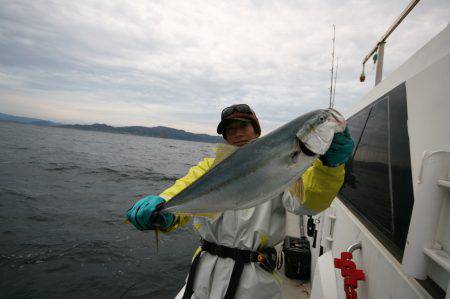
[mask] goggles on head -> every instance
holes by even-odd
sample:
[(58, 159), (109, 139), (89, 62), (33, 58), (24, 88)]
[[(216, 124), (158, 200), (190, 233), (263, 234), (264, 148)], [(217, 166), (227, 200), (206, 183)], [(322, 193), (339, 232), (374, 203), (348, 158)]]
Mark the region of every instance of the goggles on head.
[(254, 115), (254, 113), (252, 109), (246, 104), (237, 104), (239, 105), (235, 105), (228, 107), (227, 107), (222, 110), (221, 117), (222, 120), (228, 117), (235, 112), (237, 112), (247, 114)]

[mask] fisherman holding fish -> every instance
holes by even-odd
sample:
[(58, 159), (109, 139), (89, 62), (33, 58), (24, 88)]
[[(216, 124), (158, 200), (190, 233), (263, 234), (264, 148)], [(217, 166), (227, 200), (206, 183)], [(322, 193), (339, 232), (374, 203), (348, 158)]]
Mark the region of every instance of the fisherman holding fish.
[[(194, 227), (201, 236), (201, 245), (195, 254), (186, 283), (176, 298), (281, 298), (281, 283), (274, 270), (276, 257), (274, 247), (284, 239), (285, 231), (286, 211), (300, 215), (314, 215), (328, 208), (342, 185), (344, 178), (344, 166), (353, 151), (354, 143), (346, 127), (344, 118), (334, 109), (320, 110), (306, 114), (261, 138), (261, 128), (255, 112), (246, 104), (237, 104), (223, 109), (217, 131), (228, 144), (217, 151), (215, 158), (206, 158), (189, 170), (188, 174), (158, 196), (152, 195), (143, 198), (127, 211), (127, 219), (139, 230), (157, 230), (168, 233), (186, 224), (193, 218)], [(238, 150), (227, 154), (227, 146)]]

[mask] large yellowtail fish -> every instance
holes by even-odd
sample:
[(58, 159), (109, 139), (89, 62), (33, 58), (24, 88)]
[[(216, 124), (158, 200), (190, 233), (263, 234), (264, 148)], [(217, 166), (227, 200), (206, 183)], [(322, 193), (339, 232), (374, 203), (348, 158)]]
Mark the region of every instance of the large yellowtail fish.
[(235, 210), (251, 208), (279, 195), (303, 174), (319, 156), (324, 154), (331, 144), (334, 134), (345, 130), (345, 118), (334, 109), (318, 110), (304, 114), (267, 135), (256, 140), (240, 148), (224, 145), (218, 150), (214, 166), (200, 178), (170, 200), (160, 205), (157, 210), (161, 213), (169, 212), (180, 215), (200, 215), (213, 217), (218, 213), (228, 210)]

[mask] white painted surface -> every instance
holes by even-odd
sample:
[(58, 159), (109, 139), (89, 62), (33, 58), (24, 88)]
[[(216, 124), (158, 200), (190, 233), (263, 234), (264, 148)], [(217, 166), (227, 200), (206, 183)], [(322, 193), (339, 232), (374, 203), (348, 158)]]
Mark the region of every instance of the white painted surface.
[[(358, 283), (358, 297), (371, 299), (386, 298), (404, 299), (421, 298), (431, 298), (427, 292), (420, 286), (416, 280), (409, 277), (404, 274), (399, 263), (388, 251), (367, 229), (345, 206), (337, 197), (333, 203), (336, 216), (334, 239), (332, 253), (334, 257), (340, 257), (340, 253), (346, 250), (349, 245), (356, 243), (360, 241), (362, 244), (362, 249), (354, 252), (353, 256), (353, 260), (356, 264), (358, 269), (364, 270), (367, 280)], [(338, 271), (336, 275), (338, 294), (339, 298), (345, 298), (343, 286), (344, 282)]]
[(310, 299), (321, 299), (325, 298), (330, 299), (338, 299), (337, 289), (336, 282), (334, 266), (334, 260), (331, 251), (325, 253), (317, 259), (317, 263), (316, 270), (314, 274), (314, 282), (312, 286), (311, 295)]
[[(404, 82), (406, 86), (408, 113), (408, 131), (410, 140), (411, 164), (414, 191), (417, 202), (414, 214), (411, 220), (412, 234), (408, 238), (425, 234), (432, 235), (431, 239), (442, 243), (443, 250), (448, 254), (449, 246), (450, 231), (449, 224), (450, 220), (448, 200), (439, 203), (439, 207), (428, 205), (431, 200), (435, 200), (430, 193), (416, 194), (420, 187), (417, 182), (422, 155), (425, 150), (450, 150), (450, 25), (446, 28), (365, 96), (362, 100), (345, 115), (349, 117), (381, 97), (400, 84)], [(323, 232), (324, 239), (319, 239), (323, 245), (328, 245), (326, 237), (332, 238), (331, 250), (335, 258), (351, 244), (361, 240), (363, 249), (354, 253), (354, 260), (358, 266), (366, 272), (367, 282), (362, 282), (357, 292), (360, 298), (430, 298), (429, 294), (420, 286), (416, 280), (403, 272), (402, 266), (388, 251), (339, 200), (335, 200), (333, 212), (326, 211), (320, 216), (325, 219), (329, 213), (335, 214), (334, 232), (331, 237), (328, 232)], [(429, 276), (446, 291), (449, 285), (448, 272), (438, 267), (436, 263), (427, 258), (426, 267), (420, 266), (422, 271), (420, 277)], [(336, 277), (339, 298), (344, 298), (343, 281), (340, 275)], [(423, 231), (415, 230), (416, 225), (420, 226), (424, 222), (434, 222), (431, 230)], [(419, 259), (406, 258), (405, 262), (411, 266), (417, 268)], [(437, 178), (434, 184), (437, 200), (442, 200), (442, 190), (437, 192)], [(416, 244), (423, 261), (423, 248)], [(423, 213), (430, 207), (435, 211), (430, 214)], [(448, 179), (448, 172), (447, 177), (441, 174), (440, 179)], [(425, 243), (430, 244), (429, 237)]]
[[(323, 213), (321, 213), (314, 216), (313, 217), (315, 225), (315, 229), (317, 230), (316, 243), (316, 244), (315, 248), (312, 247), (314, 243), (314, 237), (308, 237), (309, 243), (310, 241), (311, 251), (312, 264), (311, 267), (311, 276), (313, 276), (315, 272), (317, 263), (316, 262), (320, 255), (320, 248), (322, 240), (322, 237), (327, 237), (327, 235), (323, 234), (324, 230), (324, 218)], [(306, 221), (305, 223), (305, 228), (306, 226)]]
[[(444, 269), (441, 262), (439, 267), (436, 259), (426, 258), (424, 253), (418, 253), (425, 248), (431, 248), (436, 241), (442, 248), (444, 256), (450, 254), (450, 212), (448, 200), (449, 196), (445, 189), (437, 185), (439, 179), (448, 180), (450, 161), (449, 155), (434, 162), (435, 170), (423, 169), (424, 183), (420, 184), (418, 180), (420, 173), (423, 152), (427, 150), (438, 151), (438, 150), (450, 152), (450, 54), (447, 54), (406, 82), (408, 102), (408, 131), (410, 136), (411, 162), (415, 200), (406, 249), (403, 263), (408, 274), (422, 278), (429, 276), (445, 291), (450, 277), (450, 273)], [(428, 175), (428, 182), (424, 182)]]
[[(436, 234), (443, 204), (444, 198), (448, 193), (437, 185), (438, 180), (447, 177), (450, 164), (450, 152), (434, 152), (428, 155), (426, 153), (422, 161), (422, 169), (420, 177), (420, 183), (415, 182), (414, 203), (409, 230), (402, 263), (405, 273), (419, 279), (426, 279), (427, 275), (427, 269), (429, 261), (429, 257), (425, 254), (424, 249), (428, 248), (432, 248), (436, 240)], [(446, 282), (441, 288), (445, 289), (447, 284)]]

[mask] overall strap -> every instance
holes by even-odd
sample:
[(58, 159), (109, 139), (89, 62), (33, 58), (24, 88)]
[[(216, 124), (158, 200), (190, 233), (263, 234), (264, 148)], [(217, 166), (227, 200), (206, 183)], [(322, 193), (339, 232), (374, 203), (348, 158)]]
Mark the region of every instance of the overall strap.
[(238, 259), (235, 262), (227, 289), (224, 299), (233, 299), (237, 290), (239, 283), (244, 267), (245, 263), (242, 260)]
[(192, 294), (194, 293), (193, 289), (194, 285), (194, 281), (197, 268), (203, 249), (195, 256), (195, 257), (191, 265), (186, 285), (184, 294), (182, 298), (183, 299), (187, 299), (191, 298)]
[[(236, 293), (242, 273), (243, 273), (244, 265), (251, 262), (258, 262), (258, 258), (261, 254), (257, 252), (224, 246), (215, 244), (202, 239), (201, 242), (201, 250), (195, 257), (191, 265), (188, 278), (184, 292), (183, 299), (192, 298), (193, 292), (195, 276), (199, 261), (203, 251), (207, 252), (210, 254), (218, 256), (222, 258), (232, 258), (235, 262), (224, 299), (233, 299)], [(272, 271), (273, 269), (267, 270)]]

